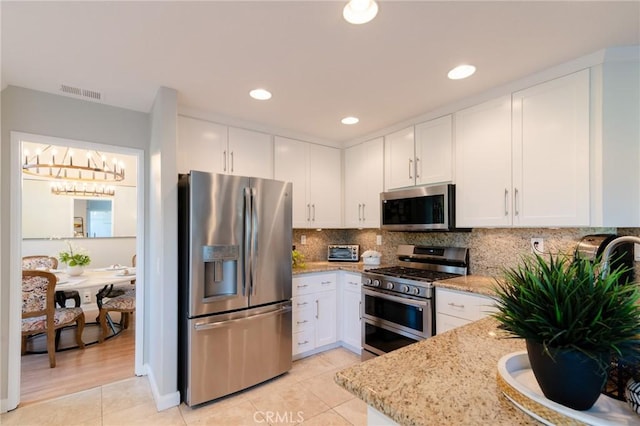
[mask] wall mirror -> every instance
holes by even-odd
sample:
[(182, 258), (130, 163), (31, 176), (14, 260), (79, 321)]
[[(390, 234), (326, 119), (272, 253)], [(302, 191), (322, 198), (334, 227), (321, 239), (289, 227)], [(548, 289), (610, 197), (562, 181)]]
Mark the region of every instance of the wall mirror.
[[(75, 173), (84, 173), (82, 182), (67, 181), (58, 177), (47, 176), (49, 164), (60, 161), (67, 147), (55, 147), (23, 141), (23, 162), (39, 161), (45, 171), (44, 176), (34, 176), (23, 173), (22, 186), (22, 233), (24, 239), (79, 238), (131, 237), (136, 235), (137, 210), (136, 157), (117, 154), (118, 161), (126, 171), (125, 178), (119, 182), (110, 182), (109, 187), (113, 194), (92, 193), (97, 185), (99, 189), (104, 186), (100, 180), (103, 173), (93, 173), (70, 168), (66, 172), (71, 176)], [(89, 164), (90, 155), (97, 156), (96, 152), (74, 148), (73, 157), (76, 163)], [(87, 191), (70, 194), (54, 191), (54, 186), (85, 187)], [(107, 168), (114, 154), (108, 153), (98, 153), (106, 159)]]

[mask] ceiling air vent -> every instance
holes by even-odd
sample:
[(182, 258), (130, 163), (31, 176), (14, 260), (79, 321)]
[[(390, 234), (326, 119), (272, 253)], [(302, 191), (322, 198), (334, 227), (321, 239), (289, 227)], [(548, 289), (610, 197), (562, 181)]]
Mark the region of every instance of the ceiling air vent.
[(87, 98), (94, 100), (100, 101), (102, 99), (102, 95), (100, 92), (66, 85), (62, 84), (59, 89), (64, 93)]

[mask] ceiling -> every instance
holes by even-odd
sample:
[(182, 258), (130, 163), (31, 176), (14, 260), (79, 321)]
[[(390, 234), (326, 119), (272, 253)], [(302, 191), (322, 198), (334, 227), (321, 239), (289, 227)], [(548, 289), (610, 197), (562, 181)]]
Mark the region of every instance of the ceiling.
[[(486, 2), (380, 1), (379, 14), (370, 24), (355, 26), (342, 20), (344, 2), (322, 1), (114, 2), (1, 2), (2, 86), (13, 85), (59, 94), (61, 84), (101, 92), (105, 104), (148, 112), (160, 85), (176, 89), (180, 108), (255, 124), (257, 128), (338, 144), (364, 136), (489, 89), (607, 47), (640, 44), (640, 1), (617, 2), (613, 1), (512, 1)], [(445, 76), (452, 67), (464, 63), (474, 64), (478, 70), (469, 80), (450, 81)], [(248, 97), (249, 89), (263, 87), (274, 93), (270, 101), (256, 101)], [(349, 115), (360, 117), (360, 124), (344, 126), (339, 119)]]

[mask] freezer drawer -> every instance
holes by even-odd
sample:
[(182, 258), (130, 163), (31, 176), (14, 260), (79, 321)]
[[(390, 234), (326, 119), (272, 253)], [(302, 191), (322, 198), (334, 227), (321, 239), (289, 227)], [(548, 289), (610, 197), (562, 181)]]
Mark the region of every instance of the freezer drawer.
[(292, 363), (292, 320), (291, 301), (282, 303), (226, 314), (188, 320), (188, 334), (186, 394), (183, 398), (187, 405), (196, 405), (221, 397), (257, 384), (282, 374), (291, 369)]

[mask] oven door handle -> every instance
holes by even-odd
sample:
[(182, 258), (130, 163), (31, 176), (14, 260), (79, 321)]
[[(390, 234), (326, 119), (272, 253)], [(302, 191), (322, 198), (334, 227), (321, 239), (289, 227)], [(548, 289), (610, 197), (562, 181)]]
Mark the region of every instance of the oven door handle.
[(424, 308), (428, 306), (428, 300), (418, 300), (411, 298), (407, 297), (403, 297), (392, 295), (378, 291), (374, 291), (367, 289), (363, 288), (363, 294), (366, 295), (379, 298), (397, 302), (402, 304), (409, 305), (417, 307)]

